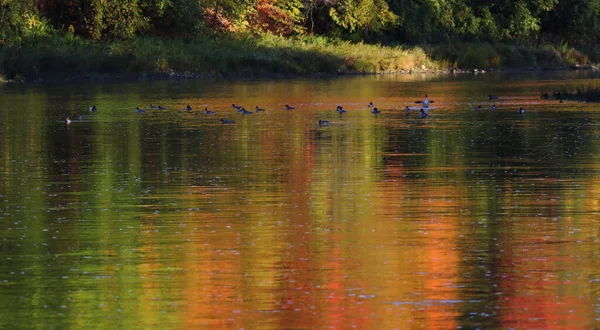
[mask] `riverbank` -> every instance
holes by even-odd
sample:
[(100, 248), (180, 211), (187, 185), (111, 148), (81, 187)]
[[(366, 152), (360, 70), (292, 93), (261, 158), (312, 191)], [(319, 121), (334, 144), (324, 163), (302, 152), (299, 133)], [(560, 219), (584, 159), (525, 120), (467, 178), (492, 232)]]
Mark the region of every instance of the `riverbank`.
[(312, 36), (286, 38), (269, 35), (210, 38), (200, 38), (189, 41), (142, 37), (131, 40), (120, 40), (101, 43), (67, 35), (28, 40), (15, 45), (0, 45), (0, 80), (7, 82), (84, 81), (178, 79), (217, 79), (271, 77), (311, 75), (364, 74), (425, 72), (446, 72), (455, 73), (523, 69), (532, 70), (582, 68), (593, 68), (592, 63), (600, 62), (600, 55), (593, 49), (584, 51), (571, 48), (550, 46), (532, 47), (484, 43), (454, 43), (418, 46), (387, 46), (363, 44)]

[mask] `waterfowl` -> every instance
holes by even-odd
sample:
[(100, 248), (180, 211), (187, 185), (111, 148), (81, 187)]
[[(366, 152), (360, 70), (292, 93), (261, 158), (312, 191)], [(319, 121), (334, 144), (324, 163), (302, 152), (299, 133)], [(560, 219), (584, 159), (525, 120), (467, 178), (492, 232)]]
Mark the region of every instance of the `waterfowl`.
[(407, 105), (404, 110), (408, 112), (409, 111), (411, 110)]
[(223, 124), (234, 124), (235, 122), (233, 120), (225, 119), (220, 119), (220, 123)]
[(232, 103), (232, 108), (236, 109), (238, 112), (239, 112), (242, 107), (242, 106), (237, 105), (233, 104)]
[(419, 104), (423, 104), (423, 108), (428, 108), (430, 103), (432, 103), (435, 101), (428, 99), (428, 95), (426, 93), (424, 100), (422, 101), (416, 101), (415, 103)]
[(319, 124), (320, 126), (324, 126), (329, 125), (329, 121), (325, 120), (319, 120)]
[(524, 114), (525, 112), (525, 110), (522, 106), (519, 111), (521, 113), (519, 114)]
[(205, 108), (204, 113), (207, 115), (211, 115), (215, 114), (215, 112), (210, 110), (207, 108)]
[(371, 111), (372, 114), (378, 114), (382, 112), (377, 109), (378, 108), (373, 108)]
[(254, 112), (249, 111), (244, 108), (242, 108), (240, 112), (244, 115), (252, 114)]
[(336, 109), (336, 111), (340, 113), (341, 114), (347, 112), (347, 110), (343, 109), (344, 108), (340, 105), (338, 105)]
[(498, 100), (499, 98), (498, 96), (488, 95), (488, 100)]
[(368, 106), (369, 108), (373, 108), (374, 107), (373, 102), (370, 102)]
[(70, 118), (68, 117), (67, 116), (64, 122), (66, 122), (64, 123), (68, 125), (69, 124), (72, 122)]
[(481, 105), (479, 105), (473, 110), (477, 111), (481, 111)]
[(289, 106), (287, 103), (285, 106), (286, 110), (293, 110), (296, 108)]
[(165, 107), (158, 105), (156, 105), (150, 104), (150, 109), (155, 109), (162, 110), (166, 109)]
[(95, 112), (97, 111), (97, 107), (94, 105), (90, 107), (89, 110), (91, 112)]
[(192, 109), (190, 105), (187, 105), (184, 110), (187, 111), (191, 111)]
[(257, 106), (256, 105), (255, 111), (257, 112), (261, 111), (265, 111), (265, 109), (264, 108), (260, 108)]
[(146, 113), (146, 111), (142, 109), (141, 109), (138, 107), (136, 107), (136, 113)]
[(420, 108), (420, 118), (423, 119), (427, 117), (429, 115), (424, 111), (423, 107), (421, 110)]
[(497, 108), (495, 104), (493, 104), (491, 108), (492, 110), (496, 110)]

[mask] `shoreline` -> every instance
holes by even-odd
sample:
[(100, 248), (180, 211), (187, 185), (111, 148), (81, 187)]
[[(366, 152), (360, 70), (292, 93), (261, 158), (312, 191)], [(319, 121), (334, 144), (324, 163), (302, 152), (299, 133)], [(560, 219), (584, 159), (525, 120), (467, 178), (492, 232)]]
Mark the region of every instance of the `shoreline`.
[(418, 74), (459, 76), (463, 75), (475, 75), (497, 73), (515, 74), (529, 72), (556, 72), (597, 71), (598, 67), (592, 66), (583, 67), (539, 68), (528, 67), (524, 68), (492, 69), (476, 69), (460, 70), (456, 69), (434, 70), (418, 70), (383, 72), (355, 72), (333, 73), (287, 74), (268, 74), (258, 75), (246, 74), (242, 72), (227, 74), (215, 73), (217, 74), (170, 71), (166, 73), (106, 73), (62, 74), (53, 74), (33, 79), (10, 79), (0, 80), (0, 84), (41, 84), (56, 83), (60, 84), (81, 83), (139, 82), (166, 81), (185, 81), (189, 80), (206, 81), (255, 80), (311, 78), (321, 77), (326, 78), (361, 76), (407, 75)]
[(584, 56), (571, 49), (562, 53), (547, 45), (534, 48), (514, 45), (481, 43), (461, 44), (460, 52), (456, 52), (456, 44), (420, 46), (384, 46), (325, 39), (318, 37), (287, 38), (269, 35), (258, 37), (237, 39), (229, 38), (182, 40), (170, 40), (148, 37), (102, 43), (71, 36), (56, 36), (12, 45), (0, 44), (0, 83), (60, 83), (130, 81), (154, 81), (268, 79), (282, 79), (304, 77), (331, 77), (369, 75), (447, 74), (451, 75), (474, 74), (485, 74), (491, 72), (526, 72), (598, 70), (590, 61), (594, 54)]

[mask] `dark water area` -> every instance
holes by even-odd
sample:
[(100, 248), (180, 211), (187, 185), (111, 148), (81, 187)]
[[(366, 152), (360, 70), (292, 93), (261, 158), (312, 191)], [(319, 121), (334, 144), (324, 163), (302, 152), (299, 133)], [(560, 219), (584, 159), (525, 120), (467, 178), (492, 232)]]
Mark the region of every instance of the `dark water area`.
[[(460, 76), (407, 75), (208, 83), (199, 81), (64, 85), (0, 85), (0, 328), (75, 328), (380, 329), (591, 329), (600, 327), (600, 104), (541, 100), (542, 93), (594, 84), (598, 73), (566, 73)], [(419, 118), (420, 101), (426, 93), (433, 100), (426, 119)], [(264, 112), (242, 115), (231, 104), (265, 108)], [(368, 103), (372, 102), (382, 113), (373, 115)], [(335, 106), (342, 105), (348, 112), (339, 115)], [(220, 124), (220, 119), (234, 120), (234, 124)], [(150, 104), (164, 106), (165, 110), (151, 109)], [(285, 103), (297, 108), (285, 111)], [(204, 108), (216, 111), (206, 116)]]

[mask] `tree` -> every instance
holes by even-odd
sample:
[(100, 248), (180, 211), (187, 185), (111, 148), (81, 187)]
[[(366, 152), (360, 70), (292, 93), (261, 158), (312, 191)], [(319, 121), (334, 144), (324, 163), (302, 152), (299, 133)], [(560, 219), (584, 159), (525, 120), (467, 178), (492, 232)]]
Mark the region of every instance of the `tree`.
[(386, 28), (392, 26), (397, 23), (397, 16), (389, 10), (388, 4), (383, 0), (339, 0), (336, 4), (330, 8), (329, 13), (333, 21), (346, 32), (352, 34), (356, 34), (364, 38), (372, 35), (381, 33)]
[(8, 43), (17, 43), (27, 38), (47, 34), (51, 32), (51, 28), (43, 18), (41, 18), (33, 0), (0, 0), (0, 41)]

